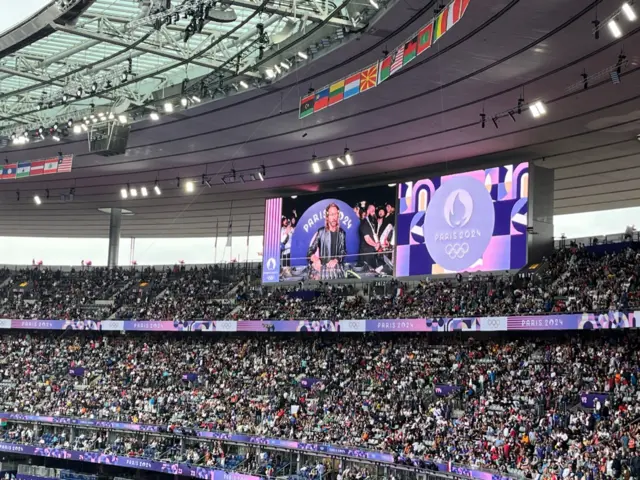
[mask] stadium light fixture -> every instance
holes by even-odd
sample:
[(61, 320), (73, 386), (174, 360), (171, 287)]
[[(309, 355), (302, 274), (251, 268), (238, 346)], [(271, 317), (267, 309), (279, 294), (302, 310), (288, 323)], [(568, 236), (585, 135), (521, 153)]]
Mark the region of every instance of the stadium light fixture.
[(243, 80), (242, 79), (239, 83), (244, 89), (248, 89), (249, 85)]
[(351, 166), (353, 163), (353, 159), (349, 149), (347, 148), (345, 148), (344, 155), (345, 155), (345, 159), (347, 163), (347, 165)]
[(146, 187), (147, 186), (142, 186), (140, 189), (142, 197), (147, 197), (148, 195), (148, 191)]
[(328, 167), (330, 171), (334, 169), (334, 165), (332, 159), (330, 158), (326, 160), (327, 164)]
[(54, 141), (58, 142), (60, 141), (60, 137), (56, 136), (58, 135), (54, 135), (51, 137)]
[(125, 124), (126, 124), (128, 120), (127, 121), (127, 116), (123, 114), (122, 114), (118, 116), (118, 118), (119, 122), (124, 125)]
[(158, 180), (156, 180), (154, 187), (154, 191), (156, 194), (157, 195), (161, 195), (161, 190), (159, 186)]
[(186, 97), (182, 97), (181, 100), (181, 104), (183, 107), (187, 107), (188, 105), (188, 99)]
[(169, 102), (166, 102), (164, 105), (164, 111), (167, 113), (172, 113), (174, 109), (173, 104)]
[(42, 202), (41, 201), (40, 197), (37, 195), (34, 196), (34, 201), (36, 205), (41, 205)]
[(128, 185), (130, 184), (127, 184), (127, 186), (129, 190), (129, 194), (132, 198), (136, 198), (138, 194), (137, 190), (134, 186), (133, 188)]
[(268, 79), (271, 79), (275, 77), (275, 73), (272, 68), (267, 68), (265, 71), (265, 73)]
[(80, 125), (75, 125), (73, 128), (74, 135), (75, 134), (80, 134), (82, 131), (82, 129)]
[(156, 121), (160, 118), (158, 113), (156, 112), (151, 112), (150, 117), (150, 118), (152, 121)]
[(622, 32), (614, 18), (608, 22), (608, 26), (612, 34), (615, 38), (619, 38), (622, 36)]
[(539, 101), (537, 101), (529, 106), (530, 110), (534, 118), (538, 118), (546, 114), (547, 112), (546, 108), (543, 102)]
[(194, 190), (195, 189), (194, 184), (192, 181), (187, 181), (185, 184), (185, 189), (187, 193), (192, 193)]
[(196, 103), (201, 103), (201, 98), (195, 95), (194, 95), (190, 98)]
[(378, 3), (374, 0), (369, 0), (369, 2), (377, 11), (379, 8), (379, 7)]
[(308, 59), (308, 55), (304, 52), (300, 51), (299, 50), (298, 55), (301, 59), (306, 60)]
[(346, 164), (344, 160), (343, 160), (339, 155), (336, 159), (338, 163), (342, 166), (345, 166)]
[(629, 21), (634, 21), (638, 18), (634, 10), (629, 4), (625, 2), (625, 3), (622, 4), (621, 9)]
[(321, 170), (320, 166), (318, 162), (313, 162), (312, 165), (313, 172), (316, 174), (318, 174), (322, 171)]
[(288, 62), (284, 61), (283, 60), (280, 64), (283, 69), (288, 70), (290, 69), (290, 66)]
[(123, 199), (127, 199), (128, 197), (128, 192), (127, 188), (122, 187), (120, 192), (122, 200)]

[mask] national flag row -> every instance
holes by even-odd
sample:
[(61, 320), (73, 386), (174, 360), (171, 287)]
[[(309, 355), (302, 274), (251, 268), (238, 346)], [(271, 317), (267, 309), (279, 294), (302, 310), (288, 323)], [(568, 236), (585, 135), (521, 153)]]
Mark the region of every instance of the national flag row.
[(377, 86), (425, 51), (462, 18), (471, 0), (454, 0), (441, 10), (439, 14), (401, 45), (379, 62), (371, 65), (315, 92), (311, 92), (300, 99), (299, 112), (299, 119), (307, 117), (330, 106)]
[(378, 64), (376, 63), (364, 69), (321, 89), (315, 93), (311, 93), (301, 99), (300, 103), (299, 118), (304, 118), (327, 107), (338, 103), (345, 99), (350, 98), (360, 93), (375, 87), (377, 84), (378, 68)]
[(53, 158), (26, 162), (21, 162), (3, 165), (1, 170), (0, 179), (16, 179), (48, 174), (63, 173), (72, 172), (73, 155), (64, 155)]

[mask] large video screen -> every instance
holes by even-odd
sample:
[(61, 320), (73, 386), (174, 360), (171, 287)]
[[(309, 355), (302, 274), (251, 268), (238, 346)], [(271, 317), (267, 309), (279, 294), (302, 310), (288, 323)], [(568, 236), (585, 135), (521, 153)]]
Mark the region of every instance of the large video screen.
[(305, 195), (294, 198), (275, 198), (266, 200), (264, 244), (263, 253), (263, 282), (282, 282), (312, 280), (322, 281), (349, 278), (373, 278), (393, 275), (394, 268), (395, 228), (395, 189), (387, 186), (339, 191), (334, 193)]
[(527, 261), (528, 188), (529, 181), (528, 162), (403, 183), (398, 188), (397, 248), (396, 255), (396, 276), (431, 275), (464, 272), (506, 270), (523, 268)]

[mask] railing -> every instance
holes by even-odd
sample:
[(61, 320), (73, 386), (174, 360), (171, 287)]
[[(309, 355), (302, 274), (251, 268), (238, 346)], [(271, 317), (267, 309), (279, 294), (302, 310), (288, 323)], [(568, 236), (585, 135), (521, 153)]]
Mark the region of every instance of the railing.
[(124, 332), (128, 331), (149, 332), (213, 332), (224, 333), (245, 332), (268, 333), (278, 332), (301, 333), (318, 332), (335, 333), (366, 333), (370, 332), (385, 333), (418, 332), (461, 332), (465, 333), (484, 332), (568, 330), (602, 330), (638, 328), (640, 324), (636, 319), (640, 316), (640, 311), (631, 311), (625, 312), (611, 311), (606, 313), (552, 314), (484, 317), (411, 318), (377, 319), (303, 320), (191, 320), (177, 321), (75, 320), (32, 320), (0, 319), (0, 329), (37, 330), (79, 330)]
[(90, 462), (96, 464), (101, 464), (146, 470), (168, 474), (189, 476), (197, 478), (228, 478), (232, 480), (260, 480), (261, 477), (236, 473), (235, 472), (229, 477), (225, 471), (207, 467), (191, 465), (186, 463), (170, 463), (125, 456), (107, 455), (99, 451), (79, 451), (56, 448), (38, 447), (30, 445), (15, 443), (0, 442), (0, 452), (16, 454), (55, 458), (66, 460)]
[(606, 235), (599, 235), (586, 237), (568, 238), (563, 236), (554, 238), (554, 245), (556, 249), (560, 249), (568, 247), (573, 243), (574, 244), (589, 246), (630, 242), (640, 242), (640, 231), (628, 232), (630, 233), (625, 232)]

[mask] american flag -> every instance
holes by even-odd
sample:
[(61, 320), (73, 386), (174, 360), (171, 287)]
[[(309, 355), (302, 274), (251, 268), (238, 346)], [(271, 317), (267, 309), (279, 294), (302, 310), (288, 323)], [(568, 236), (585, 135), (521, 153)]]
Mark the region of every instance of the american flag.
[(73, 155), (66, 155), (61, 157), (58, 161), (58, 168), (57, 172), (60, 173), (66, 173), (71, 172), (72, 169)]
[(390, 68), (390, 75), (394, 74), (397, 71), (403, 66), (403, 48), (399, 48), (395, 51), (395, 55), (394, 60)]

